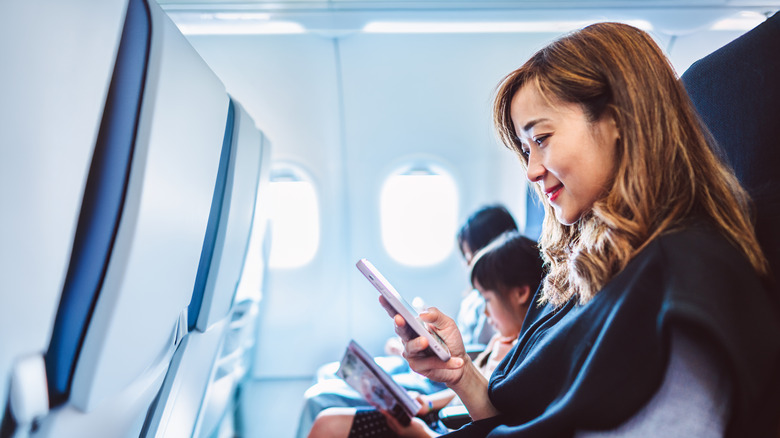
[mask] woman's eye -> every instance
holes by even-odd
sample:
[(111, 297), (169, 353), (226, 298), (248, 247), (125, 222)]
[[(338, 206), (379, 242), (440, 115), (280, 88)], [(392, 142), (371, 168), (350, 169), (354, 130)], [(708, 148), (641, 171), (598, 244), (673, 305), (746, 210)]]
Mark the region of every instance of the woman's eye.
[(549, 135), (544, 135), (534, 138), (534, 141), (540, 146), (542, 146), (544, 142), (548, 137), (549, 139)]

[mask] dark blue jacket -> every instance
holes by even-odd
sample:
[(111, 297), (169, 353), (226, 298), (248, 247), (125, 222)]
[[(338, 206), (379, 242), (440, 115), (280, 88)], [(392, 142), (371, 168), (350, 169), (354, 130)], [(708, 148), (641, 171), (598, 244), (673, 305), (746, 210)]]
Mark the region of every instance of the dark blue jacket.
[(670, 331), (681, 331), (718, 357), (732, 378), (732, 409), (728, 424), (728, 437), (768, 437), (775, 426), (777, 405), (767, 405), (777, 381), (780, 362), (780, 323), (768, 291), (745, 257), (722, 236), (704, 226), (693, 226), (657, 238), (643, 250), (586, 305), (568, 304), (557, 310), (547, 307), (529, 312), (518, 344), (502, 362), (490, 380), (489, 397), (501, 415), (469, 424), (451, 435), (461, 437), (566, 437), (578, 430), (610, 430), (631, 417), (651, 398), (662, 383), (670, 350)]

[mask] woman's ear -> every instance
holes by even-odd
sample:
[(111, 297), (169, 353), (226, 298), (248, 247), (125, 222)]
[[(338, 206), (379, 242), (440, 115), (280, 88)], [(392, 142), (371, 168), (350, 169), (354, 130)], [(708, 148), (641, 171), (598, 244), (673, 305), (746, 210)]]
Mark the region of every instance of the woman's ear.
[(620, 132), (620, 128), (615, 117), (613, 116), (608, 116), (608, 120), (606, 128), (609, 139), (613, 141), (616, 146), (619, 141), (621, 137)]

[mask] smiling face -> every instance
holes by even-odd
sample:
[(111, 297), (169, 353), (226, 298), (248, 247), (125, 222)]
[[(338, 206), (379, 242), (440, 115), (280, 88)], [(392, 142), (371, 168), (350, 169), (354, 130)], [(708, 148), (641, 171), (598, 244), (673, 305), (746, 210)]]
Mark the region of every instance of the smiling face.
[(614, 173), (616, 144), (619, 134), (616, 124), (611, 117), (604, 117), (594, 122), (589, 122), (580, 105), (546, 99), (532, 84), (526, 84), (514, 95), (511, 102), (511, 118), (515, 128), (515, 133), (522, 143), (523, 154), (527, 160), (527, 176), (530, 181), (538, 184), (554, 210), (558, 221), (565, 225), (571, 225), (592, 208), (594, 202), (601, 198), (607, 189)]

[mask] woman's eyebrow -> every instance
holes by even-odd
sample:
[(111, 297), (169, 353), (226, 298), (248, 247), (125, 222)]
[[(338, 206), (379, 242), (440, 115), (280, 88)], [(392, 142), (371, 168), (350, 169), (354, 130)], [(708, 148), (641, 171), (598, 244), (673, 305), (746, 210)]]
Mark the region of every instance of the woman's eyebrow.
[(540, 118), (538, 119), (534, 119), (525, 124), (522, 128), (523, 131), (528, 131), (536, 125), (542, 122), (549, 121), (549, 119), (545, 118)]

